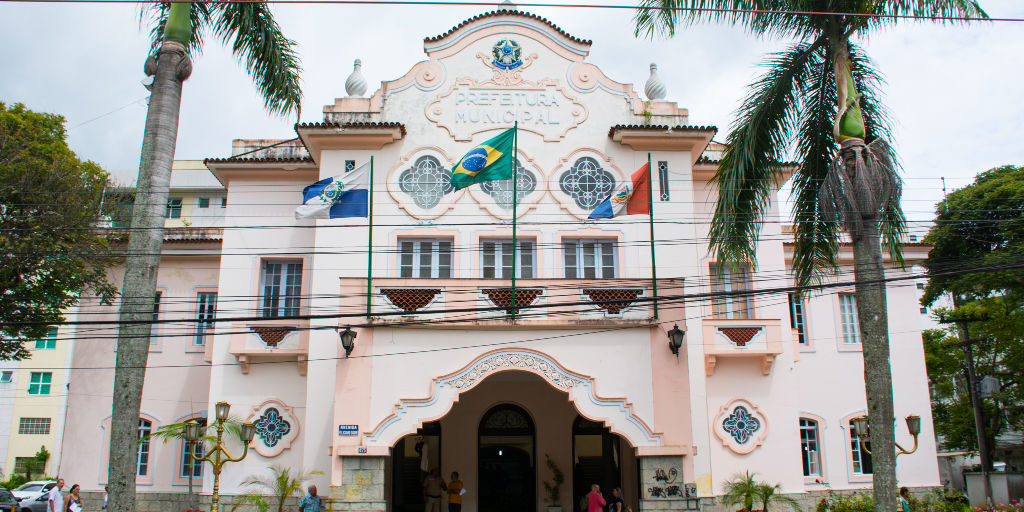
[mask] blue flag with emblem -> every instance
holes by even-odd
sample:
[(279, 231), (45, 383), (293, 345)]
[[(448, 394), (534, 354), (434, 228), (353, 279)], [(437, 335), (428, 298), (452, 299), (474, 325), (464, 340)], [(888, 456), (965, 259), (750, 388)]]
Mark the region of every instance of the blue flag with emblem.
[(338, 176), (327, 177), (302, 189), (303, 203), (295, 209), (295, 219), (308, 218), (329, 218), (368, 217), (369, 181), (370, 162)]
[(498, 135), (478, 145), (465, 154), (452, 171), (451, 183), (456, 191), (476, 183), (495, 180), (511, 180), (514, 174), (514, 156), (513, 147), (515, 128), (511, 128)]

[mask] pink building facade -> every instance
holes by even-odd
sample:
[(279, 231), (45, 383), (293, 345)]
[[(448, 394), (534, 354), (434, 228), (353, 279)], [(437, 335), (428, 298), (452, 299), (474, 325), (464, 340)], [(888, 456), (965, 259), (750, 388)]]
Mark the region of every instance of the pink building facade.
[[(540, 510), (552, 503), (545, 489), (557, 468), (565, 477), (556, 504), (573, 511), (591, 484), (619, 488), (634, 511), (703, 508), (735, 474), (750, 471), (794, 494), (871, 486), (870, 455), (862, 450), (849, 420), (865, 413), (862, 365), (852, 286), (826, 289), (799, 301), (784, 292), (756, 292), (792, 287), (790, 234), (778, 223), (765, 224), (756, 267), (719, 271), (707, 251), (707, 231), (717, 192), (709, 181), (716, 167), (715, 128), (691, 124), (687, 110), (664, 100), (666, 86), (652, 73), (644, 97), (586, 61), (592, 45), (527, 12), (495, 11), (464, 21), (447, 33), (424, 40), (425, 60), (368, 95), (358, 67), (346, 85), (348, 95), (325, 107), (323, 122), (296, 125), (298, 140), (252, 152), (281, 141), (236, 141), (232, 157), (205, 161), (208, 170), (222, 185), (227, 197), (220, 228), (180, 228), (169, 235), (159, 279), (163, 297), (159, 314), (187, 321), (163, 327), (155, 338), (142, 406), (147, 428), (206, 416), (221, 399), (232, 403), (232, 414), (260, 427), (245, 461), (227, 466), (220, 479), (223, 493), (238, 493), (244, 479), (274, 464), (323, 473), (313, 478), (336, 510), (422, 511), (424, 471), (459, 472), (466, 488), (464, 512)], [(939, 485), (915, 288), (895, 280), (888, 289), (897, 418), (917, 413), (923, 422), (919, 451), (898, 460), (901, 486)], [(88, 393), (69, 405), (64, 457), (79, 454), (64, 476), (90, 490), (104, 484), (112, 371), (75, 369), (71, 385)], [(368, 222), (362, 218), (296, 220), (293, 214), (305, 185), (356, 169), (373, 158), (373, 244), (368, 258)], [(494, 182), (451, 191), (451, 169), (466, 151), (518, 122), (517, 266), (512, 264), (512, 182)], [(651, 158), (657, 300), (655, 304), (649, 218), (639, 215), (588, 221), (590, 210)], [(182, 444), (149, 442), (142, 491), (183, 492), (188, 481)], [(78, 343), (74, 367), (111, 367), (114, 353)], [(116, 309), (84, 304), (80, 317), (113, 318)], [(686, 333), (677, 354), (669, 347), (669, 331), (676, 327)], [(853, 280), (847, 247), (836, 283)], [(357, 333), (351, 353), (340, 346), (339, 331)], [(210, 493), (210, 471), (194, 471), (193, 480)], [(908, 243), (908, 260), (921, 259), (928, 249)], [(511, 275), (518, 272), (513, 303)]]

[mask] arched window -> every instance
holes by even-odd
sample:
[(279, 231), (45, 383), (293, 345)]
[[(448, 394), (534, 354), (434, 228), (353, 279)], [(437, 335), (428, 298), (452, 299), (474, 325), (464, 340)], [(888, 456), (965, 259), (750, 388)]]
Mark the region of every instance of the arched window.
[(148, 476), (148, 472), (150, 464), (150, 440), (149, 435), (152, 431), (152, 422), (146, 419), (140, 417), (138, 430), (139, 438), (137, 465), (137, 476), (142, 477)]
[(801, 417), (799, 421), (803, 471), (803, 476), (810, 477), (821, 476), (821, 460), (818, 422), (812, 419)]
[(519, 512), (536, 509), (535, 478), (535, 433), (534, 424), (528, 413), (520, 407), (509, 404), (503, 404), (494, 407), (484, 414), (479, 425), (478, 434), (479, 449), (478, 456), (479, 493), (478, 498), (481, 509), (490, 512)]
[(853, 473), (856, 475), (868, 475), (873, 474), (873, 467), (871, 454), (864, 450), (854, 423), (851, 419), (848, 426), (851, 446), (851, 457)]
[(591, 157), (580, 157), (571, 168), (562, 173), (559, 179), (559, 184), (562, 191), (573, 198), (578, 207), (585, 210), (592, 210), (610, 195), (616, 184), (616, 180), (613, 174), (603, 169), (597, 160)]
[[(202, 473), (203, 462), (191, 458), (190, 453), (197, 457), (202, 457), (205, 455), (204, 450), (205, 447), (203, 441), (191, 442), (185, 439), (181, 444), (180, 470), (179, 474), (181, 478), (202, 478)], [(205, 418), (196, 418), (192, 419), (205, 428), (207, 422)]]
[(444, 195), (454, 190), (450, 182), (452, 175), (451, 169), (444, 167), (436, 157), (426, 155), (417, 158), (412, 167), (405, 170), (398, 176), (399, 188), (411, 197), (417, 206), (424, 209), (429, 209), (438, 205)]

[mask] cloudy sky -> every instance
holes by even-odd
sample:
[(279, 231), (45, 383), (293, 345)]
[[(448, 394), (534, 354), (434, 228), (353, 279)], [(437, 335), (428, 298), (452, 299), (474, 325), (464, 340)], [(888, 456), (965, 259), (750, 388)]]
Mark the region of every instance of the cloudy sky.
[[(1024, 106), (1019, 89), (1024, 80), (1024, 23), (1006, 21), (959, 25), (908, 22), (876, 34), (864, 43), (888, 82), (886, 97), (897, 123), (894, 143), (905, 169), (904, 207), (911, 220), (928, 221), (942, 192), (940, 177), (946, 177), (950, 189), (968, 184), (977, 172), (1003, 164), (1024, 165), (1024, 147), (1018, 133), (1024, 126)], [(140, 23), (140, 6), (133, 4), (73, 4), (0, 1), (0, 102), (21, 102), (33, 109), (63, 114), (67, 118), (72, 149), (120, 177), (133, 176), (137, 172), (147, 93), (140, 83), (148, 47), (148, 18)], [(733, 27), (709, 24), (684, 29), (673, 39), (638, 39), (632, 36), (631, 10), (567, 8), (530, 8), (575, 36), (595, 41), (589, 59), (615, 80), (634, 83), (640, 91), (648, 75), (648, 63), (656, 62), (669, 91), (667, 99), (689, 109), (691, 124), (711, 124), (720, 127), (718, 140), (723, 140), (737, 107), (765, 52), (781, 48), (786, 41), (756, 39)], [(274, 4), (273, 9), (284, 32), (296, 41), (303, 65), (303, 122), (320, 120), (322, 106), (345, 94), (343, 85), (355, 58), (362, 58), (371, 92), (381, 81), (398, 78), (423, 57), (422, 39), (442, 32), (489, 7), (297, 5)], [(292, 138), (295, 119), (267, 116), (249, 78), (225, 48), (209, 37), (204, 53), (195, 60), (193, 76), (185, 83), (176, 158), (187, 159), (228, 156), (234, 138)], [(1019, 0), (981, 0), (991, 17), (1024, 18), (1024, 3)]]

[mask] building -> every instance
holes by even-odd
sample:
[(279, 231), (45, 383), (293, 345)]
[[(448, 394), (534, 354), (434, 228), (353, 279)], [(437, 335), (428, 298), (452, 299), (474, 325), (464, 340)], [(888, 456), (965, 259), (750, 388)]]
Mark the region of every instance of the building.
[[(717, 192), (709, 180), (716, 167), (715, 128), (691, 125), (687, 110), (663, 99), (667, 90), (654, 71), (644, 87), (648, 101), (586, 60), (592, 45), (527, 12), (500, 10), (476, 16), (423, 43), (426, 59), (364, 98), (366, 85), (358, 66), (346, 84), (347, 96), (324, 108), (323, 122), (296, 125), (297, 141), (235, 141), (231, 157), (205, 160), (205, 170), (181, 164), (174, 179), (155, 317), (183, 322), (157, 326), (149, 365), (139, 432), (208, 415), (217, 401), (231, 402), (233, 415), (257, 424), (257, 436), (245, 461), (226, 466), (220, 482), (223, 493), (238, 493), (244, 478), (274, 464), (323, 472), (314, 479), (335, 509), (409, 511), (423, 508), (420, 484), (425, 470), (458, 471), (466, 485), (465, 511), (539, 510), (554, 474), (548, 460), (566, 476), (557, 502), (573, 509), (592, 483), (620, 488), (634, 510), (697, 509), (735, 474), (749, 470), (797, 495), (871, 486), (871, 458), (852, 431), (851, 419), (866, 413), (860, 347), (848, 245), (835, 284), (802, 300), (785, 292), (792, 287), (790, 234), (776, 221), (765, 224), (757, 268), (719, 269), (707, 255), (707, 230)], [(900, 458), (900, 484), (918, 488), (939, 484), (915, 288), (893, 284), (888, 298), (897, 417), (919, 414), (923, 424), (918, 452)], [(71, 381), (84, 394), (70, 403), (65, 450), (84, 464), (66, 464), (65, 477), (89, 490), (103, 486), (114, 344), (78, 344)], [(323, 178), (352, 172), (373, 158), (373, 245), (366, 219), (296, 220), (293, 214), (304, 187)], [(512, 185), (502, 181), (451, 191), (451, 169), (467, 151), (518, 121), (517, 266), (512, 263)], [(139, 451), (140, 490), (183, 493), (189, 477), (184, 443), (147, 441)], [(643, 215), (588, 221), (589, 211), (650, 158), (653, 172), (654, 228)], [(227, 199), (218, 223), (185, 225), (186, 205), (213, 207), (221, 196)], [(115, 319), (116, 309), (84, 302), (82, 317)], [(668, 333), (677, 327), (686, 334), (678, 353), (670, 348)], [(358, 334), (349, 353), (338, 341), (347, 328)], [(926, 247), (907, 245), (911, 263), (925, 257)], [(207, 493), (213, 488), (210, 472), (194, 471)]]

